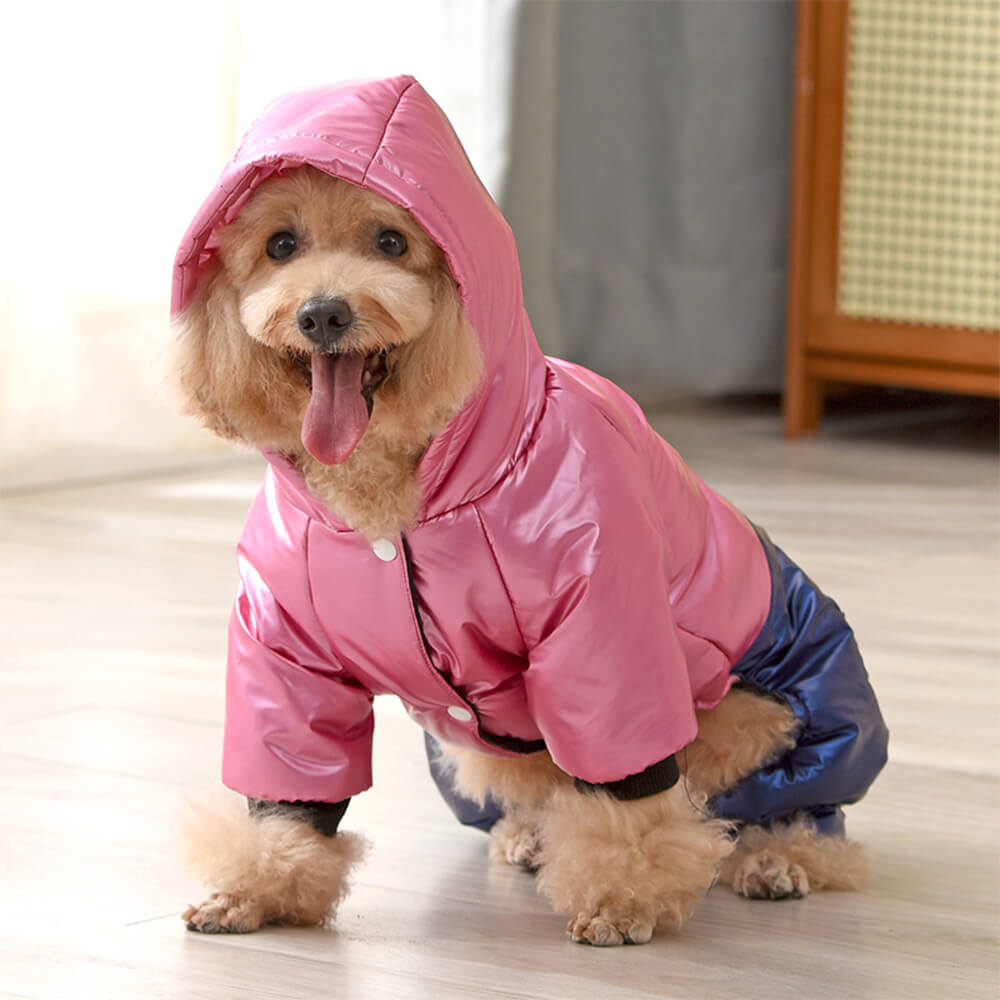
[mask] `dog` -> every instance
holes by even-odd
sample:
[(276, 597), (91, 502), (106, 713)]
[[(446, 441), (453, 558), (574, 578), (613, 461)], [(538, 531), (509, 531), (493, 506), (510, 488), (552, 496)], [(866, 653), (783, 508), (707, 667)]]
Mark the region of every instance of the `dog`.
[[(193, 814), (186, 826), (187, 862), (216, 892), (182, 914), (189, 930), (246, 933), (268, 924), (320, 925), (333, 918), (366, 842), (338, 828), (351, 797), (369, 786), (372, 696), (395, 692), (427, 732), (431, 773), (461, 821), (489, 830), (492, 858), (529, 869), (576, 941), (602, 946), (649, 942), (656, 928), (680, 925), (718, 879), (750, 898), (779, 899), (863, 885), (867, 869), (861, 846), (843, 836), (841, 805), (861, 797), (884, 762), (887, 734), (847, 625), (835, 607), (771, 541), (689, 471), (620, 389), (577, 367), (541, 357), (523, 310), (513, 239), (439, 108), (410, 77), (289, 94), (256, 121), (184, 239), (175, 268), (173, 379), (188, 410), (220, 436), (263, 450), (271, 466), (240, 547), (242, 585), (230, 625), (224, 782), (247, 797), (247, 812)], [(808, 643), (787, 623), (811, 619)]]

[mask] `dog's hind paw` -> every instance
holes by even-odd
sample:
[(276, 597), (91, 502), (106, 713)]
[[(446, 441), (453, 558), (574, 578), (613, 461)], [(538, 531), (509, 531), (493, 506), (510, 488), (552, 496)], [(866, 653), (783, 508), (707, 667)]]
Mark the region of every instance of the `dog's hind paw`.
[(537, 827), (532, 823), (521, 820), (514, 816), (506, 816), (495, 824), (490, 833), (490, 856), (494, 860), (521, 867), (529, 871), (536, 871), (538, 864), (537, 860), (540, 848), (540, 840)]
[(209, 899), (198, 906), (190, 906), (181, 914), (188, 930), (204, 933), (250, 933), (259, 929), (263, 921), (263, 911), (260, 905), (251, 900), (241, 900), (237, 897), (229, 894), (215, 893)]
[(733, 890), (748, 898), (773, 900), (806, 897), (810, 891), (808, 876), (801, 865), (789, 863), (788, 859), (781, 854), (773, 851), (765, 850), (748, 854), (740, 860), (732, 879)]
[(652, 938), (654, 929), (651, 923), (626, 915), (614, 915), (602, 911), (596, 914), (581, 913), (568, 923), (567, 932), (574, 941), (580, 943), (588, 943), (595, 946), (619, 946), (623, 944), (645, 944)]

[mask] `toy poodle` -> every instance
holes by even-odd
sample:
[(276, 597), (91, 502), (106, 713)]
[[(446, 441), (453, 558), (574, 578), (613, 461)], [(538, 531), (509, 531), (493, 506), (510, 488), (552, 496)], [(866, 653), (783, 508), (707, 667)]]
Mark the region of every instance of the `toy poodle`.
[(220, 436), (263, 450), (270, 466), (239, 546), (240, 587), (230, 623), (223, 781), (247, 798), (245, 810), (193, 812), (183, 830), (188, 864), (216, 891), (182, 915), (192, 931), (249, 932), (268, 924), (320, 925), (333, 918), (366, 842), (338, 827), (351, 797), (370, 787), (374, 695), (395, 694), (426, 733), (431, 776), (461, 822), (489, 831), (491, 857), (529, 869), (575, 940), (601, 946), (649, 942), (656, 928), (678, 926), (717, 879), (747, 898), (780, 899), (862, 885), (866, 869), (860, 846), (845, 837), (841, 805), (860, 799), (884, 763), (887, 734), (850, 630), (837, 607), (765, 534), (693, 474), (620, 389), (580, 367), (541, 355), (524, 309), (514, 239), (440, 109), (411, 77), (311, 89), (279, 99), (254, 123), (188, 230), (174, 266), (174, 380), (188, 410)]

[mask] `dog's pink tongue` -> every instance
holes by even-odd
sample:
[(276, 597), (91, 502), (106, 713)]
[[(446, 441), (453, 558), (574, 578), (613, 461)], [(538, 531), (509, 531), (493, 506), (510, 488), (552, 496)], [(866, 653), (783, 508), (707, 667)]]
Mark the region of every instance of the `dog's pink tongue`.
[(361, 393), (361, 388), (365, 358), (362, 354), (325, 354), (313, 353), (312, 358), (312, 395), (303, 423), (302, 442), (313, 457), (327, 465), (339, 464), (346, 460), (357, 445), (366, 430), (369, 418), (367, 404)]

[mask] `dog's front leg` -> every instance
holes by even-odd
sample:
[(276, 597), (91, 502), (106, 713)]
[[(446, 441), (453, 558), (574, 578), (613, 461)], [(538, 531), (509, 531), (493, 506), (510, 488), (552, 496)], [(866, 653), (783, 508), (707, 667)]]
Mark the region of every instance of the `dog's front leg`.
[(677, 926), (690, 915), (699, 897), (715, 882), (721, 861), (733, 850), (728, 824), (706, 818), (689, 799), (685, 787), (679, 784), (665, 791), (634, 801), (618, 801), (603, 791), (581, 791), (571, 787), (558, 789), (548, 802), (541, 831), (539, 889), (550, 900), (556, 911), (571, 916), (568, 931), (574, 940), (603, 946), (648, 942), (657, 926)]
[(238, 806), (224, 809), (200, 809), (184, 817), (180, 832), (186, 868), (217, 890), (199, 906), (189, 906), (182, 915), (189, 929), (206, 933), (248, 933), (268, 924), (319, 926), (329, 922), (349, 888), (349, 873), (366, 851), (366, 842), (356, 834), (334, 832), (343, 809), (321, 803), (268, 803), (251, 799), (249, 811)]

